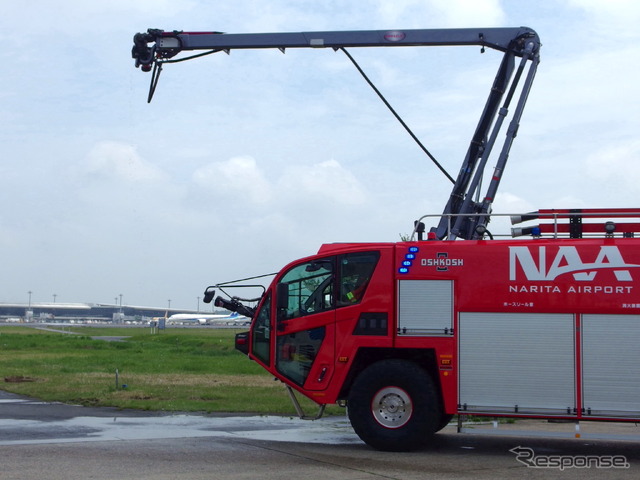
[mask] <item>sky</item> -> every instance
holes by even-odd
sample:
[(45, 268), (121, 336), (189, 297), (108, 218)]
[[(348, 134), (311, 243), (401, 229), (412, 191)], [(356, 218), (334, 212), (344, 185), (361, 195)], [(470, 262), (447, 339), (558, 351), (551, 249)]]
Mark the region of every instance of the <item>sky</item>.
[[(541, 62), (493, 209), (497, 213), (519, 213), (545, 208), (637, 207), (640, 190), (640, 30), (640, 2), (629, 0), (542, 0), (535, 2), (488, 0), (420, 0), (298, 1), (111, 0), (107, 3), (72, 0), (0, 1), (0, 63), (0, 302), (44, 302), (114, 303), (122, 295), (122, 304), (190, 309), (202, 308), (202, 292), (207, 285), (277, 271), (292, 260), (316, 253), (322, 243), (396, 241), (411, 232), (416, 217), (442, 212), (452, 187), (387, 110), (342, 53), (327, 49), (233, 51), (165, 66), (152, 103), (146, 102), (150, 75), (134, 68), (131, 52), (133, 34), (151, 29), (239, 33), (529, 26), (538, 32), (542, 42)], [(498, 66), (500, 53), (475, 47), (351, 49), (351, 53), (423, 143), (453, 176), (457, 174)]]

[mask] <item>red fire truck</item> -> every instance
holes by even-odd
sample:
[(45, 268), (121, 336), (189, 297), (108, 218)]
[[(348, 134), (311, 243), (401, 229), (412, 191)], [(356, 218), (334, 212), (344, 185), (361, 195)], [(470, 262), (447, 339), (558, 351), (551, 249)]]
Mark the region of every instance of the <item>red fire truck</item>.
[[(417, 241), (396, 243), (323, 245), (316, 255), (293, 262), (279, 272), (263, 297), (253, 317), (249, 335), (239, 334), (236, 346), (289, 386), (321, 404), (346, 403), (354, 430), (368, 445), (385, 450), (408, 450), (421, 446), (456, 414), (584, 420), (640, 420), (640, 384), (636, 368), (640, 361), (640, 292), (637, 288), (640, 271), (640, 239), (604, 233), (615, 224), (602, 222), (602, 238), (541, 238), (522, 240)], [(573, 212), (574, 219), (592, 212)], [(609, 217), (618, 217), (620, 212), (611, 211)], [(627, 230), (638, 231), (638, 223)]]
[[(412, 240), (395, 243), (348, 243), (323, 245), (317, 254), (294, 261), (279, 271), (253, 307), (237, 296), (217, 297), (214, 303), (253, 318), (250, 331), (236, 336), (236, 347), (287, 385), (295, 401), (294, 390), (321, 405), (345, 404), (354, 430), (368, 445), (381, 450), (412, 450), (425, 444), (456, 415), (624, 421), (640, 421), (640, 381), (635, 368), (640, 362), (640, 291), (636, 289), (640, 275), (640, 240), (633, 237), (640, 229), (640, 209), (543, 210), (511, 219), (515, 224), (526, 222), (530, 226), (514, 228), (513, 235), (527, 235), (522, 239), (495, 239), (487, 229), (493, 201), (539, 59), (539, 38), (531, 29), (512, 29), (345, 32), (319, 32), (300, 34), (229, 34), (150, 31), (136, 35), (133, 53), (138, 65), (153, 73), (150, 99), (163, 64), (182, 50), (209, 49), (213, 52), (239, 48), (269, 48), (381, 46), (481, 45), (503, 51), (504, 56), (459, 175), (438, 225), (426, 233), (422, 219), (416, 221)], [(483, 172), (512, 101), (518, 99), (485, 196), (477, 195)], [(220, 284), (207, 288), (204, 301), (212, 301), (217, 288), (225, 293), (230, 284)], [(515, 86), (522, 77), (526, 79), (519, 91)]]

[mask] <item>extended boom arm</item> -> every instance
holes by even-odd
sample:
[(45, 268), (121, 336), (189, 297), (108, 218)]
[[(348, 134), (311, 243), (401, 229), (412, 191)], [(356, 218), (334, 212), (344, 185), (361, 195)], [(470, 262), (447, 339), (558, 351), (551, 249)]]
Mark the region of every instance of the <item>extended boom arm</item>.
[[(136, 66), (145, 71), (153, 71), (149, 96), (150, 101), (163, 65), (221, 51), (228, 53), (233, 49), (257, 49), (276, 48), (284, 52), (288, 48), (331, 48), (335, 50), (353, 47), (444, 46), (478, 46), (492, 48), (505, 53), (481, 117), (476, 129), (439, 225), (431, 229), (438, 238), (481, 238), (483, 229), (489, 221), (491, 205), (506, 163), (512, 142), (517, 133), (519, 122), (539, 60), (540, 41), (535, 31), (526, 27), (513, 28), (390, 30), (231, 34), (216, 32), (169, 32), (153, 29), (135, 35), (132, 53)], [(517, 85), (528, 62), (530, 67), (524, 83), (491, 181), (483, 201), (474, 200), (474, 196), (478, 197), (483, 171), (516, 91)], [(182, 51), (208, 50), (190, 57), (173, 59)], [(519, 68), (515, 69), (515, 57), (521, 57)]]
[[(363, 47), (424, 46), (453, 46), (476, 45), (504, 51), (512, 49), (518, 55), (522, 55), (530, 41), (539, 44), (537, 34), (528, 27), (515, 28), (461, 29), (422, 29), (395, 31), (384, 30), (362, 31), (345, 31), (231, 34), (216, 32), (183, 32), (179, 31), (167, 32), (157, 29), (150, 29), (145, 33), (139, 33), (134, 36), (134, 47), (131, 55), (136, 59), (136, 65), (148, 71), (154, 61), (171, 58), (182, 51), (202, 50), (227, 51), (234, 49), (250, 49), (275, 48), (283, 50), (289, 48), (322, 48)], [(155, 44), (149, 47), (150, 42)]]

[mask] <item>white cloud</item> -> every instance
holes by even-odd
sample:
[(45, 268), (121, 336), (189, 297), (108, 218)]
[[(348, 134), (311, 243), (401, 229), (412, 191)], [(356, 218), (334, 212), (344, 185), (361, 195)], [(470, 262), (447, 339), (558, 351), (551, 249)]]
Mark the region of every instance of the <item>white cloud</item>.
[(264, 204), (270, 202), (272, 195), (272, 187), (257, 164), (256, 160), (249, 156), (238, 156), (223, 162), (215, 162), (199, 168), (192, 174), (193, 181), (198, 185), (210, 191), (212, 196), (240, 199), (246, 198), (255, 204)]
[(327, 204), (334, 206), (355, 206), (365, 204), (369, 199), (366, 191), (354, 175), (337, 161), (332, 159), (310, 166), (291, 166), (284, 173), (278, 183), (278, 191), (290, 202), (299, 202), (303, 204), (314, 203), (319, 211), (326, 208)]
[(139, 155), (135, 146), (119, 142), (103, 141), (94, 146), (88, 154), (84, 168), (85, 173), (93, 177), (109, 178), (120, 181), (147, 184), (154, 184), (167, 181), (167, 175), (157, 167), (144, 159)]
[(627, 24), (632, 23), (640, 18), (640, 4), (635, 0), (611, 0), (607, 1), (597, 0), (567, 0), (567, 3), (572, 7), (583, 10), (592, 16), (592, 20), (601, 21), (609, 21), (613, 20), (618, 22)]
[(267, 208), (274, 212), (287, 212), (291, 215), (304, 209), (310, 209), (320, 211), (348, 206), (364, 205), (369, 199), (367, 192), (354, 175), (335, 160), (329, 160), (310, 165), (293, 165), (285, 166), (283, 171), (274, 173), (275, 181), (270, 181), (252, 156), (240, 156), (221, 162), (214, 162), (195, 170), (192, 177), (195, 184), (207, 191), (207, 195), (220, 201), (227, 199), (234, 210), (239, 210), (238, 205), (250, 208), (261, 207), (257, 210), (250, 210), (245, 214), (249, 218), (255, 215), (263, 215), (263, 210)]
[(638, 30), (637, 26), (640, 21), (640, 3), (635, 0), (611, 0), (607, 1), (597, 0), (568, 0), (568, 4), (575, 9), (582, 12), (586, 18), (582, 31), (586, 43), (590, 44), (599, 49), (616, 48), (625, 48), (624, 43), (638, 37)]
[(461, 0), (396, 0), (392, 2), (385, 0), (381, 0), (378, 7), (381, 16), (400, 28), (407, 28), (406, 22), (410, 23), (409, 27), (414, 28), (478, 27), (503, 26), (505, 15), (500, 4), (500, 0), (479, 0), (475, 1)]
[[(64, 36), (76, 37), (80, 35), (86, 35), (90, 32), (100, 35), (108, 30), (113, 29), (116, 21), (123, 23), (142, 16), (149, 18), (175, 18), (197, 8), (197, 2), (190, 0), (182, 0), (178, 2), (167, 0), (112, 0), (108, 2), (87, 2), (79, 0), (52, 1), (44, 0), (30, 0), (29, 5), (23, 4), (7, 3), (3, 4), (3, 17), (12, 23), (19, 22), (28, 22), (30, 27), (29, 31), (34, 36), (53, 31)], [(88, 37), (87, 42), (91, 42), (92, 38)]]
[(640, 194), (640, 140), (632, 139), (634, 140), (621, 141), (620, 143), (606, 146), (592, 153), (586, 160), (586, 173), (596, 182), (611, 185), (615, 185), (617, 190), (626, 195), (631, 195), (632, 198), (637, 198)]
[(494, 205), (499, 212), (510, 213), (534, 211), (536, 209), (526, 200), (517, 195), (507, 192), (501, 192), (496, 195)]

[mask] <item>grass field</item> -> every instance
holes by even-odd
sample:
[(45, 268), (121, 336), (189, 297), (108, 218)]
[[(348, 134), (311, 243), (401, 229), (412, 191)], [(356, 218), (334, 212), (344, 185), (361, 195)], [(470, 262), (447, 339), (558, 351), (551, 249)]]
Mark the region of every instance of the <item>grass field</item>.
[[(148, 328), (120, 328), (66, 327), (65, 331), (78, 334), (59, 333), (32, 328), (7, 326), (0, 329), (0, 389), (45, 400), (85, 405), (152, 410), (195, 412), (222, 412), (272, 414), (296, 414), (282, 383), (276, 381), (262, 368), (234, 349), (235, 330), (206, 328), (168, 329), (153, 335)], [(115, 342), (92, 339), (93, 336), (129, 336), (125, 341)], [(315, 412), (316, 405), (301, 397), (301, 402), (306, 411)], [(328, 413), (343, 413), (342, 408), (328, 408)]]

